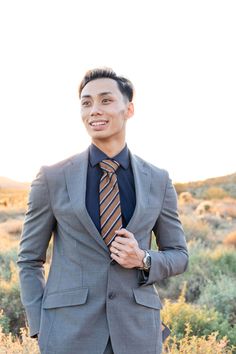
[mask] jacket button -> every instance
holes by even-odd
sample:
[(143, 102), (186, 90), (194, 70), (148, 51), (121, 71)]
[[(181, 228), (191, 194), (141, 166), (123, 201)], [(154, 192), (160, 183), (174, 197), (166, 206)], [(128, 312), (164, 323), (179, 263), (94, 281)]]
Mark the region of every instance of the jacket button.
[(110, 292), (108, 295), (109, 300), (110, 299), (114, 299), (116, 295), (114, 292)]

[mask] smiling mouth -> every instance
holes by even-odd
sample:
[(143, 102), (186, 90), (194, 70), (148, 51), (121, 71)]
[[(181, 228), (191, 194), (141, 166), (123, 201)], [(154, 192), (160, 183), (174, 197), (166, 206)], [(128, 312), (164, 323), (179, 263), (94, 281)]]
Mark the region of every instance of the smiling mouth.
[(107, 121), (93, 121), (88, 124), (95, 127), (98, 126), (104, 126), (109, 122)]

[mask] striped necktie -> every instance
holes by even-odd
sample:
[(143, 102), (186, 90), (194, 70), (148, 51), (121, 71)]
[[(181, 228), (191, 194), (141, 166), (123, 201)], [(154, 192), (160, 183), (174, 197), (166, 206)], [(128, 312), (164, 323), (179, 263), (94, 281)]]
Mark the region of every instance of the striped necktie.
[(100, 212), (100, 216), (101, 234), (107, 246), (113, 241), (116, 235), (114, 231), (122, 228), (122, 221), (120, 201), (120, 196), (118, 184), (117, 180), (116, 171), (120, 165), (115, 160), (111, 160), (107, 159), (100, 162), (99, 165), (103, 172), (100, 182), (99, 192)]

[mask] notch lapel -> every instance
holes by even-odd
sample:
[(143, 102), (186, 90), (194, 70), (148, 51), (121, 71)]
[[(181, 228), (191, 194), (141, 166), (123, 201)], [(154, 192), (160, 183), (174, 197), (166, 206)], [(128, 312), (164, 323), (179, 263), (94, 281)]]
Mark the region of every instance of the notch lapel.
[(142, 219), (143, 215), (146, 210), (148, 206), (148, 196), (150, 192), (151, 180), (151, 175), (150, 168), (146, 165), (143, 164), (145, 163), (134, 155), (130, 154), (132, 170), (133, 170), (135, 189), (136, 200), (136, 204), (134, 212), (127, 226), (127, 230), (128, 230), (135, 234), (139, 226)]
[(80, 221), (87, 230), (90, 236), (92, 236), (103, 249), (109, 252), (108, 248), (97, 229), (86, 209), (86, 186), (87, 178), (88, 156), (88, 149), (82, 153), (78, 155), (71, 161), (71, 165), (65, 170), (65, 176), (69, 197), (74, 211), (76, 215)]

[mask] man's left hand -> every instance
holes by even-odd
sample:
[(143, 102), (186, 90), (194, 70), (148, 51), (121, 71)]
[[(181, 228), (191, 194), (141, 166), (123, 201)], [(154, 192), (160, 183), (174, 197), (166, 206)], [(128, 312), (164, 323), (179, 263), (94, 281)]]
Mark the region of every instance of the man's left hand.
[(145, 256), (145, 252), (141, 249), (139, 247), (138, 243), (133, 234), (124, 228), (116, 231), (117, 236), (115, 238), (110, 247), (111, 254), (111, 258), (113, 259), (123, 267), (128, 268), (143, 267), (143, 263), (142, 261)]

